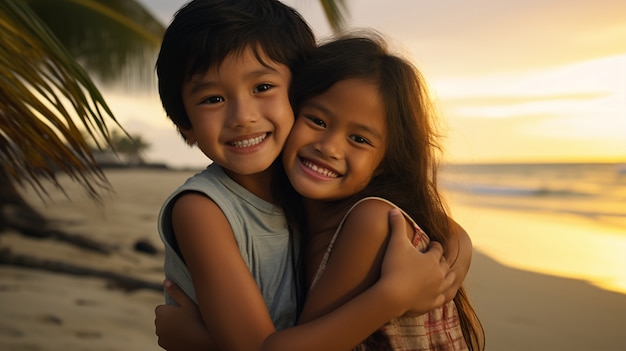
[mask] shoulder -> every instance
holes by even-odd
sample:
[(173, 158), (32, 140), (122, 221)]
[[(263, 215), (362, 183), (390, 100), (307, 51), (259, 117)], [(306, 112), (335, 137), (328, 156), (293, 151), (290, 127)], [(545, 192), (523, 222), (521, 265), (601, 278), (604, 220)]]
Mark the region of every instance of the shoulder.
[(209, 206), (213, 205), (216, 206), (214, 201), (206, 194), (199, 191), (189, 190), (184, 191), (180, 192), (173, 202), (173, 206), (180, 208), (192, 209), (196, 206)]
[(184, 223), (192, 226), (201, 223), (204, 225), (210, 224), (213, 226), (221, 222), (228, 222), (226, 218), (218, 205), (206, 195), (199, 192), (191, 191), (187, 191), (180, 194), (174, 201), (172, 205), (172, 219), (174, 226), (178, 226)]
[[(352, 237), (358, 236), (362, 240), (371, 240), (378, 243), (387, 239), (391, 231), (389, 219), (389, 211), (398, 207), (391, 202), (383, 198), (375, 197), (369, 197), (361, 200), (355, 204), (346, 216), (341, 231), (342, 235)], [(410, 240), (414, 240), (417, 224), (403, 211), (405, 219), (405, 231), (406, 235)], [(400, 228), (394, 228), (394, 230), (403, 230)]]
[(217, 204), (211, 200), (210, 194), (205, 193), (202, 188), (194, 184), (196, 179), (200, 178), (198, 173), (190, 178), (182, 185), (171, 194), (168, 197), (163, 204), (159, 213), (159, 224), (162, 230), (166, 230), (172, 225), (172, 221), (178, 217), (186, 217), (185, 214), (190, 210), (189, 214), (193, 214), (198, 209), (202, 207), (218, 208)]
[(354, 205), (346, 217), (341, 230), (342, 235), (347, 234), (351, 236), (358, 236), (361, 240), (379, 239), (376, 241), (386, 238), (389, 232), (389, 211), (397, 206), (385, 200), (378, 198), (366, 198)]
[(221, 252), (236, 252), (230, 250), (234, 247), (235, 238), (230, 223), (217, 204), (203, 194), (195, 192), (184, 192), (173, 205), (172, 212), (172, 229), (183, 256), (189, 267), (195, 266), (204, 260), (203, 256), (217, 254)]
[(185, 194), (193, 192), (205, 194), (207, 197), (211, 197), (212, 192), (216, 192), (215, 179), (216, 177), (212, 174), (211, 169), (216, 168), (210, 166), (201, 172), (197, 173), (186, 179), (184, 183), (182, 184), (167, 197), (161, 209), (161, 215), (169, 216), (172, 209)]
[(377, 217), (383, 216), (387, 217), (390, 210), (397, 207), (394, 204), (382, 198), (372, 197), (361, 199), (361, 200), (354, 204), (349, 212), (346, 216), (346, 219), (351, 218), (359, 217), (363, 220), (368, 220), (369, 216), (373, 216)]

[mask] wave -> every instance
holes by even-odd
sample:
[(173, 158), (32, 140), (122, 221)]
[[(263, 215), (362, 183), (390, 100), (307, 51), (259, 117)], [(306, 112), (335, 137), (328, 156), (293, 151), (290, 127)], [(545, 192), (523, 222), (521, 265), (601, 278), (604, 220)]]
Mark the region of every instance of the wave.
[(582, 190), (550, 188), (545, 186), (537, 187), (529, 187), (505, 185), (468, 184), (456, 184), (444, 181), (441, 185), (447, 190), (471, 194), (481, 195), (504, 196), (537, 197), (546, 197), (550, 196), (567, 197), (591, 197), (595, 195), (593, 194)]
[(608, 164), (591, 165), (587, 164), (553, 165), (486, 165), (450, 166), (446, 168), (439, 179), (440, 189), (456, 200), (464, 202), (468, 205), (511, 210), (573, 215), (626, 228), (626, 173), (622, 174), (622, 168)]
[(626, 213), (613, 210), (602, 209), (598, 209), (590, 206), (583, 209), (579, 208), (575, 208), (547, 206), (542, 206), (537, 204), (508, 203), (480, 201), (473, 200), (468, 203), (475, 206), (482, 206), (519, 211), (535, 211), (555, 213), (574, 215), (600, 220), (607, 220), (611, 219), (620, 220), (626, 220)]

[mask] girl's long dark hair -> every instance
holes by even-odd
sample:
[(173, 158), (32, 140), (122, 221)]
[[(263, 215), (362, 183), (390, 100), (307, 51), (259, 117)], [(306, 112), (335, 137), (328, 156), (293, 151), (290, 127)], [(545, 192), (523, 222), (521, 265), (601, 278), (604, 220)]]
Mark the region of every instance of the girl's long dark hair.
[[(422, 77), (416, 68), (405, 59), (389, 53), (383, 40), (373, 32), (368, 32), (367, 36), (345, 36), (320, 46), (302, 68), (294, 71), (291, 88), (291, 99), (295, 112), (305, 100), (321, 94), (338, 82), (348, 79), (361, 79), (374, 83), (378, 86), (386, 116), (387, 138), (386, 152), (377, 172), (365, 189), (350, 198), (329, 204), (330, 214), (346, 209), (359, 199), (368, 196), (377, 196), (390, 200), (404, 210), (421, 226), (431, 239), (440, 242), (445, 248), (450, 234), (450, 222), (445, 205), (437, 188), (437, 155), (440, 150), (432, 106)], [(454, 299), (458, 310), (465, 339), (470, 350), (482, 350), (484, 346), (484, 332), (462, 286)], [(287, 201), (285, 211), (292, 224), (302, 229), (306, 227), (298, 197), (292, 189), (282, 195), (282, 199)], [(283, 175), (275, 178), (284, 183), (287, 177)]]

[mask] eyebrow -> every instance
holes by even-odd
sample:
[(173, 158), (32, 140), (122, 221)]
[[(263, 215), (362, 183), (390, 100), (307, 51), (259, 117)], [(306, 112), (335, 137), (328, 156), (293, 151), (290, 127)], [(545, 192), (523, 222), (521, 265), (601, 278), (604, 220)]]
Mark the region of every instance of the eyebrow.
[[(206, 76), (206, 72), (201, 78), (200, 74), (194, 75), (190, 80), (191, 85), (192, 83), (191, 94), (196, 93), (203, 90), (212, 88), (218, 85), (217, 81), (211, 80), (204, 80), (203, 77)], [(244, 80), (248, 80), (253, 79), (264, 76), (264, 75), (277, 74), (279, 73), (277, 69), (269, 66), (263, 65), (262, 68), (256, 69), (245, 74)]]
[[(358, 130), (369, 134), (377, 138), (382, 139), (382, 134), (366, 125), (357, 123), (351, 123), (350, 126)], [(318, 103), (312, 102), (306, 102), (305, 106), (316, 109), (320, 111), (324, 114), (332, 116), (335, 118), (340, 118), (330, 110), (324, 106)]]

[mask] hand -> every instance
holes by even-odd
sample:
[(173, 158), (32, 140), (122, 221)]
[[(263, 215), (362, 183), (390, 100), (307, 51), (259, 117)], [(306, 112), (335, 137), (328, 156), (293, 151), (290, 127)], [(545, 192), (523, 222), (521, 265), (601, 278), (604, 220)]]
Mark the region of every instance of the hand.
[(401, 307), (402, 314), (407, 313), (420, 315), (444, 304), (446, 300), (445, 293), (455, 281), (455, 274), (450, 267), (443, 254), (443, 248), (438, 242), (431, 242), (428, 251), (421, 252), (413, 246), (406, 232), (406, 220), (399, 210), (393, 209), (390, 213), (391, 234), (381, 269), (380, 283), (386, 284), (397, 304)]
[(170, 351), (181, 350), (206, 350), (211, 349), (211, 339), (196, 305), (179, 287), (169, 280), (164, 280), (164, 286), (165, 290), (172, 298), (176, 302), (178, 306), (168, 305), (158, 305), (155, 309), (155, 332), (158, 338), (158, 344), (163, 348)]

